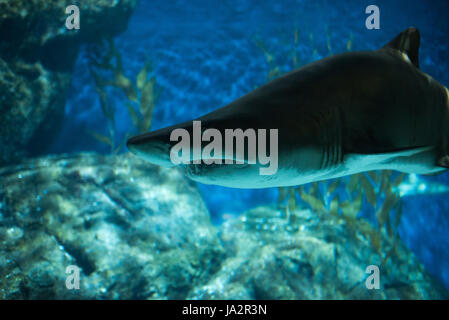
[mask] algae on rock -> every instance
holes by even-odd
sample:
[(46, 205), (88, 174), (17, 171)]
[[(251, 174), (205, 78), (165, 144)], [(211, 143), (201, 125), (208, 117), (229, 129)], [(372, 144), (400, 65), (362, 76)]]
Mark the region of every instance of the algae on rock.
[[(309, 209), (299, 209), (290, 198), (291, 219), (285, 219), (285, 211), (274, 206), (258, 207), (218, 226), (212, 225), (208, 211), (194, 183), (186, 179), (178, 169), (166, 169), (151, 165), (130, 155), (102, 156), (91, 154), (81, 154), (72, 156), (56, 156), (26, 161), (19, 165), (0, 168), (0, 299), (280, 299), (434, 299), (447, 298), (449, 294), (424, 269), (411, 252), (400, 242), (388, 235), (388, 228), (376, 228), (363, 219), (347, 219), (335, 212), (335, 205), (319, 203)], [(366, 269), (370, 265), (380, 266), (380, 290), (369, 290), (365, 287)], [(66, 268), (73, 264), (81, 269), (80, 290), (69, 290), (66, 286)], [(381, 248), (392, 248), (396, 251), (386, 259)]]
[(72, 69), (77, 56), (81, 43), (98, 40), (106, 36), (114, 36), (125, 30), (129, 19), (137, 1), (133, 0), (112, 1), (108, 0), (85, 0), (79, 5), (82, 16), (80, 29), (68, 30), (65, 26), (66, 14), (64, 9), (74, 1), (62, 0), (53, 1), (41, 0), (1, 0), (0, 5), (0, 146), (0, 166), (17, 162), (26, 156), (42, 154), (49, 145), (61, 125), (64, 114), (66, 91), (70, 84)]
[[(206, 280), (218, 267), (223, 257), (222, 248), (205, 206), (196, 187), (176, 170), (169, 170), (149, 165), (136, 158), (127, 156), (104, 157), (92, 154), (82, 154), (71, 157), (49, 157), (26, 162), (19, 166), (0, 168), (0, 299), (71, 299), (75, 298), (128, 299), (181, 299), (186, 297), (191, 287)], [(68, 290), (65, 285), (66, 268), (72, 264), (81, 268), (80, 290)]]
[[(225, 250), (230, 253), (218, 272), (206, 283), (195, 288), (188, 297), (192, 299), (447, 299), (449, 296), (447, 291), (427, 273), (411, 252), (400, 243), (397, 247), (398, 254), (390, 258), (380, 269), (380, 290), (368, 290), (364, 283), (369, 275), (365, 272), (368, 265), (380, 266), (383, 258), (372, 246), (366, 232), (355, 230), (347, 222), (332, 215), (320, 215), (310, 210), (295, 210), (296, 221), (293, 223), (285, 219), (282, 211), (274, 207), (264, 206), (247, 211), (241, 217), (226, 221), (219, 231)], [(379, 241), (386, 246), (390, 246), (392, 241), (383, 230)], [(359, 223), (362, 230), (372, 228), (368, 222), (361, 220)]]

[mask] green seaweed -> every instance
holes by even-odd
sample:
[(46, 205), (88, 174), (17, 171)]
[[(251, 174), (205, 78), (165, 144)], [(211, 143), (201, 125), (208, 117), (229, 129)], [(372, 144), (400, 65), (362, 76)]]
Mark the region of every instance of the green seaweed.
[[(159, 93), (156, 89), (156, 78), (151, 63), (147, 60), (134, 81), (127, 77), (124, 72), (121, 53), (116, 48), (113, 39), (107, 39), (98, 46), (96, 51), (92, 50), (89, 60), (89, 67), (95, 83), (95, 88), (100, 100), (100, 104), (102, 112), (108, 122), (109, 131), (107, 135), (91, 131), (87, 132), (98, 141), (109, 146), (112, 153), (118, 153), (124, 146), (126, 140), (131, 134), (127, 133), (122, 141), (119, 145), (115, 145), (116, 137), (115, 109), (108, 102), (107, 87), (111, 87), (122, 91), (128, 100), (125, 104), (135, 130), (139, 133), (143, 133), (149, 131), (151, 127), (154, 109)], [(108, 73), (112, 74), (112, 79), (99, 75)]]
[(276, 64), (275, 57), (267, 48), (266, 44), (263, 40), (256, 36), (253, 39), (254, 44), (264, 53), (266, 61), (268, 65), (269, 69), (267, 77), (267, 81), (270, 81), (281, 75), (280, 67)]
[[(398, 230), (402, 215), (402, 202), (398, 193), (393, 190), (403, 181), (405, 174), (395, 174), (391, 171), (386, 170), (355, 174), (350, 176), (327, 181), (316, 182), (297, 187), (283, 188), (279, 191), (278, 207), (283, 208), (289, 217), (297, 208), (308, 208), (319, 215), (331, 215), (337, 218), (337, 221), (343, 221), (353, 232), (360, 231), (368, 237), (372, 246), (379, 254), (383, 254), (382, 263), (386, 263), (388, 259), (395, 253), (395, 248), (399, 239)], [(375, 214), (376, 224), (371, 228), (364, 227), (360, 229), (359, 219), (365, 219), (359, 216), (364, 209), (371, 210), (365, 206), (371, 207)], [(385, 232), (391, 240), (389, 247), (381, 247), (381, 232)]]
[[(270, 81), (280, 76), (286, 72), (282, 71), (280, 66), (276, 63), (277, 59), (274, 53), (271, 52), (267, 47), (267, 45), (264, 41), (258, 34), (252, 37), (253, 43), (264, 53), (266, 62), (268, 67), (267, 81)], [(289, 50), (289, 57), (291, 57), (291, 65), (294, 69), (299, 67), (302, 65), (301, 60), (298, 54), (298, 50), (300, 42), (300, 30), (296, 24), (294, 27), (292, 36), (293, 40)]]

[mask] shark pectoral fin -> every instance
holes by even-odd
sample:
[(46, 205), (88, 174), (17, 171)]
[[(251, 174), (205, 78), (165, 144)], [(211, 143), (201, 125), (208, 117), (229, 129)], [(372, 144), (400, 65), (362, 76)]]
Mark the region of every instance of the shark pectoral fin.
[(384, 164), (389, 162), (397, 158), (404, 157), (409, 157), (420, 153), (429, 151), (435, 147), (432, 146), (421, 146), (419, 147), (403, 148), (380, 153), (351, 153), (346, 156), (346, 158), (358, 166), (368, 167), (374, 164)]
[(447, 155), (444, 156), (440, 158), (439, 158), (438, 162), (438, 166), (444, 168), (449, 169), (449, 156)]
[[(445, 170), (441, 171), (437, 171), (429, 173), (421, 173), (421, 175), (429, 177), (437, 176), (444, 172)], [(445, 167), (444, 169), (446, 169)]]
[(411, 27), (406, 30), (402, 32), (397, 36), (390, 42), (382, 48), (389, 48), (397, 50), (406, 55), (412, 64), (419, 68), (419, 57), (420, 35), (419, 30), (413, 27)]
[(407, 157), (415, 155), (420, 153), (429, 151), (435, 148), (433, 147), (435, 146), (418, 146), (416, 147), (402, 148), (386, 152), (387, 153), (382, 153), (380, 154), (385, 155), (394, 154), (395, 157)]

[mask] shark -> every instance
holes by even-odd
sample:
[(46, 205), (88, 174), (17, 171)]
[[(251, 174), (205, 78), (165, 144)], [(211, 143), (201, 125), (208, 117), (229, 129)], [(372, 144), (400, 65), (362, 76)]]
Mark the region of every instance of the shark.
[[(449, 92), (446, 87), (421, 70), (419, 64), (420, 32), (411, 26), (379, 49), (371, 51), (348, 52), (327, 57), (290, 72), (254, 90), (225, 106), (196, 119), (132, 137), (126, 143), (130, 152), (154, 164), (167, 167), (179, 167), (191, 179), (197, 182), (235, 188), (261, 188), (299, 185), (374, 170), (392, 170), (416, 174), (434, 174), (446, 171), (449, 167)], [(207, 164), (193, 160), (175, 164), (171, 160), (170, 153), (176, 142), (171, 139), (171, 133), (178, 128), (192, 134), (194, 121), (201, 121), (202, 131), (212, 128), (225, 135), (225, 129), (277, 129), (277, 171), (270, 175), (261, 175), (259, 169), (265, 165), (259, 162), (251, 163), (245, 157), (238, 159), (225, 154), (219, 157), (238, 162), (221, 164)], [(215, 154), (206, 155), (199, 153), (203, 158), (213, 158)]]

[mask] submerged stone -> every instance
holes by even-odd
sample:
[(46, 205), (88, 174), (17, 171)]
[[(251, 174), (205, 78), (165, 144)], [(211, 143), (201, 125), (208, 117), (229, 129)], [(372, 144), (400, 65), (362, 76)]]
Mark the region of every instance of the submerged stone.
[[(119, 299), (183, 299), (195, 284), (204, 282), (210, 274), (214, 273), (223, 257), (221, 246), (214, 227), (210, 221), (209, 214), (195, 186), (181, 175), (177, 170), (168, 170), (149, 165), (133, 157), (123, 156), (98, 156), (91, 153), (68, 157), (50, 157), (29, 161), (15, 167), (7, 167), (0, 170), (0, 200), (2, 213), (0, 220), (0, 299), (63, 299), (84, 298)], [(66, 288), (66, 280), (71, 274), (65, 273), (68, 266), (77, 266), (80, 270), (78, 290)]]
[[(309, 210), (295, 210), (288, 220), (279, 209), (268, 206), (252, 209), (217, 226), (212, 225), (208, 211), (194, 183), (188, 180), (176, 169), (164, 169), (127, 155), (103, 156), (92, 154), (47, 157), (0, 169), (0, 299), (435, 299), (448, 298), (447, 291), (429, 275), (411, 252), (399, 241), (391, 252), (394, 240), (362, 219), (348, 220), (329, 214), (318, 214)], [(366, 283), (373, 265), (379, 267), (379, 290)]]
[[(207, 283), (192, 290), (188, 298), (197, 299), (445, 299), (449, 297), (447, 291), (427, 273), (412, 253), (399, 242), (394, 253), (382, 264), (386, 253), (393, 243), (386, 233), (375, 230), (365, 221), (361, 219), (354, 225), (332, 215), (319, 215), (308, 210), (296, 210), (294, 222), (285, 218), (280, 210), (273, 207), (259, 207), (244, 213), (241, 217), (225, 222), (221, 229), (221, 237), (226, 251), (231, 252), (230, 256), (222, 265), (220, 270)], [(380, 289), (368, 289), (366, 282), (371, 274), (366, 272), (368, 266), (379, 266)], [(370, 239), (373, 234), (378, 234), (383, 249), (379, 250)]]
[(136, 5), (136, 0), (111, 1), (107, 0), (84, 0), (80, 6), (81, 26), (80, 30), (69, 30), (64, 26), (67, 18), (66, 7), (73, 4), (70, 0), (9, 0), (0, 2), (0, 31), (0, 53), (0, 166), (18, 162), (26, 156), (44, 153), (61, 126), (64, 115), (66, 92), (70, 85), (73, 67), (82, 43), (99, 40), (105, 37), (112, 37), (126, 30), (129, 19)]

